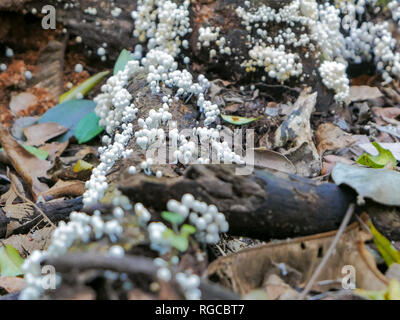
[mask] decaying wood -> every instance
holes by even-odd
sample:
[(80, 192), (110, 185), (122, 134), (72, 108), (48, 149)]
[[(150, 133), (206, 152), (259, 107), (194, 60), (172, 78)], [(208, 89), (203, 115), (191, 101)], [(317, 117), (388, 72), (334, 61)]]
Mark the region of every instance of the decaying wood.
[(308, 235), (334, 230), (340, 225), (349, 204), (355, 197), (351, 192), (346, 192), (334, 184), (328, 183), (319, 185), (309, 180), (263, 170), (255, 170), (253, 174), (240, 176), (235, 174), (235, 168), (227, 165), (193, 165), (187, 169), (183, 177), (168, 179), (149, 177), (141, 174), (133, 175), (122, 174), (119, 189), (134, 202), (141, 202), (145, 205), (158, 211), (165, 210), (167, 201), (171, 199), (180, 200), (184, 193), (191, 193), (197, 198), (210, 204), (214, 204), (225, 214), (230, 226), (229, 235), (246, 236), (263, 240), (278, 239)]
[[(67, 220), (69, 216), (72, 211), (77, 211), (81, 210), (83, 206), (82, 201), (82, 197), (76, 197), (78, 198), (63, 200), (56, 200), (43, 203), (37, 203), (36, 206), (40, 208), (53, 223), (55, 224), (62, 220)], [(12, 234), (25, 234), (29, 232), (32, 228), (39, 225), (42, 218), (39, 212), (35, 211), (32, 216), (31, 216), (24, 221), (20, 221), (21, 226), (14, 229)], [(3, 210), (0, 208), (0, 238), (4, 238), (6, 234), (7, 229), (7, 225), (10, 220), (6, 216)]]

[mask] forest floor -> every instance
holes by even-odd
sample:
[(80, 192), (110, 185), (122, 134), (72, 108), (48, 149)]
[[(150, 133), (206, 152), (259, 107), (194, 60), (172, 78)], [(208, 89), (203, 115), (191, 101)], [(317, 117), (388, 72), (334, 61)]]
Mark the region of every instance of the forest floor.
[[(110, 187), (99, 204), (83, 210), (90, 216), (98, 209), (107, 217), (113, 217), (114, 198), (123, 194), (134, 203), (141, 202), (149, 209), (152, 221), (160, 221), (167, 202), (193, 190), (193, 194), (209, 204), (215, 204), (225, 215), (231, 229), (215, 244), (203, 244), (191, 237), (185, 250), (176, 249), (162, 256), (165, 261), (179, 257), (174, 273), (187, 271), (200, 277), (202, 298), (234, 299), (238, 298), (259, 299), (399, 299), (400, 295), (400, 177), (398, 163), (400, 156), (400, 80), (382, 86), (382, 79), (370, 63), (349, 67), (350, 91), (348, 104), (326, 103), (312, 94), (329, 98), (325, 91), (299, 85), (256, 82), (236, 78), (209, 65), (195, 56), (189, 70), (195, 74), (203, 74), (210, 80), (209, 99), (219, 105), (225, 120), (219, 119), (218, 124), (229, 133), (236, 129), (254, 130), (254, 171), (250, 176), (236, 177), (231, 166), (170, 164), (151, 167), (154, 173), (160, 171), (160, 177), (148, 176), (139, 170), (145, 155), (133, 147), (133, 156), (118, 161), (107, 177)], [(77, 125), (85, 115), (79, 108), (93, 111), (93, 100), (115, 68), (121, 48), (113, 47), (107, 61), (101, 61), (92, 46), (81, 43), (82, 34), (68, 31), (60, 22), (55, 30), (42, 30), (40, 16), (31, 13), (34, 2), (24, 12), (0, 7), (0, 65), (5, 64), (8, 68), (0, 73), (0, 256), (0, 299), (15, 299), (27, 284), (20, 264), (36, 250), (46, 250), (52, 242), (52, 233), (61, 221), (69, 221), (69, 213), (83, 209), (82, 197), (93, 170), (100, 162), (98, 148), (102, 146), (102, 134), (82, 130), (77, 138)], [(106, 254), (115, 243), (106, 238), (86, 243), (75, 243), (66, 255), (45, 262), (62, 275), (63, 283), (55, 290), (47, 290), (46, 295), (52, 299), (180, 299), (185, 297), (177, 283), (158, 277), (152, 261), (160, 255), (151, 245), (146, 229), (140, 227), (133, 209), (126, 210), (122, 224), (124, 230), (118, 243), (126, 254), (114, 260)], [(181, 101), (170, 108), (179, 112), (178, 121), (191, 127), (200, 118), (195, 103)], [(85, 91), (85, 99), (70, 105), (75, 111), (58, 111), (49, 117), (49, 110), (57, 110), (63, 94), (77, 87)], [(291, 135), (290, 143), (276, 144), (277, 133), (289, 125), (295, 116), (300, 125)], [(148, 95), (147, 87), (136, 77), (132, 85), (144, 96)], [(86, 81), (103, 71), (110, 71), (91, 86)], [(139, 173), (134, 175), (127, 173), (133, 164)], [(9, 58), (3, 54), (8, 47), (14, 50)], [(175, 227), (174, 223), (162, 216), (166, 224)]]

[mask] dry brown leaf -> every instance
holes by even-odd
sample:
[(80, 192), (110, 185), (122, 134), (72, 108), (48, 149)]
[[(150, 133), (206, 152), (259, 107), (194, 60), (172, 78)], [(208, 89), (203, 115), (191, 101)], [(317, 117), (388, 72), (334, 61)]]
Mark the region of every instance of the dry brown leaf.
[(11, 111), (15, 115), (21, 111), (25, 111), (26, 110), (31, 106), (37, 104), (38, 100), (36, 96), (32, 94), (27, 92), (23, 92), (16, 95), (12, 96), (9, 107)]
[(50, 197), (54, 198), (58, 198), (67, 196), (76, 197), (80, 196), (84, 193), (85, 189), (85, 184), (83, 181), (75, 180), (64, 181), (62, 180), (58, 180), (56, 184), (48, 190), (43, 193), (39, 194), (45, 198)]
[(398, 107), (390, 107), (382, 108), (374, 107), (373, 106), (372, 111), (376, 116), (383, 117), (391, 119), (395, 119), (400, 116), (400, 108)]
[(66, 157), (60, 157), (61, 162), (66, 165), (69, 165), (75, 163), (79, 160), (83, 159), (86, 156), (92, 154), (96, 157), (98, 153), (96, 148), (88, 146), (78, 150), (75, 155)]
[(12, 293), (20, 291), (26, 286), (25, 280), (23, 278), (15, 277), (1, 277), (0, 275), (0, 288), (2, 288), (8, 292), (8, 293)]
[(0, 126), (0, 142), (14, 168), (29, 186), (36, 202), (37, 198), (37, 195), (42, 192), (46, 191), (49, 187), (47, 185), (39, 181), (38, 177), (47, 177), (47, 171), (50, 169), (51, 165), (49, 161), (39, 159), (30, 153), (15, 140), (3, 126)]
[(294, 300), (299, 298), (300, 293), (296, 291), (292, 288), (278, 276), (272, 273), (266, 280), (263, 286), (267, 294), (267, 298), (270, 300)]
[[(262, 287), (265, 276), (278, 263), (283, 263), (287, 266), (299, 271), (302, 276), (300, 285), (307, 283), (320, 263), (335, 235), (336, 231), (284, 241), (273, 242), (253, 248), (245, 249), (237, 253), (222, 257), (212, 262), (207, 269), (208, 276), (218, 276), (222, 284), (243, 295)], [(364, 241), (371, 239), (371, 235), (362, 228), (359, 223), (355, 222), (347, 228), (337, 244), (335, 252), (331, 256), (323, 271), (316, 281), (329, 280), (339, 280), (345, 275), (340, 272), (345, 265), (352, 265), (356, 271), (356, 284), (358, 288), (380, 290), (386, 287), (388, 279), (377, 269), (374, 258), (364, 245)], [(335, 282), (330, 285), (331, 288), (339, 288)], [(325, 291), (330, 286), (324, 286)]]
[(363, 101), (376, 99), (382, 97), (383, 95), (379, 90), (379, 89), (375, 87), (365, 86), (351, 86), (350, 88), (350, 92), (349, 97), (351, 102), (359, 101)]
[(60, 157), (67, 147), (69, 143), (69, 141), (65, 141), (67, 142), (57, 142), (47, 143), (40, 147), (40, 149), (45, 151), (48, 152), (49, 155), (48, 160), (50, 161), (54, 161), (56, 157)]
[(51, 242), (51, 234), (55, 227), (45, 227), (35, 231), (28, 234), (21, 234), (13, 235), (9, 237), (2, 241), (3, 244), (7, 244), (12, 246), (17, 249), (21, 256), (24, 258), (31, 254), (35, 250), (46, 250), (48, 246)]
[(31, 146), (40, 146), (49, 140), (54, 138), (68, 131), (68, 129), (57, 123), (51, 122), (36, 124), (24, 129), (24, 133), (27, 139), (25, 144)]
[(287, 173), (292, 174), (296, 174), (296, 168), (293, 164), (288, 158), (281, 154), (277, 152), (261, 147), (262, 148), (254, 148), (254, 154), (253, 163), (249, 162), (248, 165), (252, 165), (264, 168), (268, 168), (273, 169)]
[(330, 174), (333, 169), (338, 162), (341, 162), (347, 164), (354, 164), (354, 161), (351, 160), (341, 156), (331, 155), (327, 155), (323, 157), (323, 164), (322, 166), (321, 175), (325, 175)]
[(317, 143), (317, 148), (320, 155), (322, 155), (325, 151), (330, 150), (335, 150), (349, 146), (357, 141), (349, 134), (345, 132), (335, 125), (331, 123), (325, 123), (320, 125), (319, 125), (315, 135)]

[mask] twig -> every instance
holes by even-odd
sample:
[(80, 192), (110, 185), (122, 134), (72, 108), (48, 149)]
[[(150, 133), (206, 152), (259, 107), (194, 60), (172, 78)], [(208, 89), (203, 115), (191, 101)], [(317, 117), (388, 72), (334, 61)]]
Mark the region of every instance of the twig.
[[(110, 270), (121, 273), (135, 274), (139, 273), (144, 274), (152, 278), (156, 278), (157, 268), (152, 259), (146, 257), (134, 256), (131, 255), (118, 258), (100, 254), (86, 253), (69, 253), (56, 258), (50, 258), (43, 262), (46, 264), (53, 265), (58, 272), (70, 273), (72, 269), (77, 269), (81, 271), (92, 269), (99, 269)], [(221, 299), (234, 300), (239, 299), (239, 296), (232, 292), (227, 290), (219, 285), (212, 283), (205, 279), (201, 279), (200, 288), (203, 299), (211, 300), (216, 299)]]
[(300, 295), (299, 300), (303, 300), (311, 289), (316, 280), (324, 268), (335, 248), (338, 241), (345, 230), (353, 214), (355, 207), (354, 203), (350, 204), (345, 216), (336, 234), (334, 239), (325, 255), (310, 279), (305, 288)]
[(111, 270), (116, 272), (132, 274), (135, 273), (142, 273), (153, 277), (156, 273), (157, 269), (152, 259), (143, 257), (135, 256), (113, 257), (105, 255), (89, 253), (69, 253), (59, 257), (47, 259), (45, 263), (54, 266), (58, 272), (69, 272), (73, 269), (81, 270), (98, 269), (102, 269)]

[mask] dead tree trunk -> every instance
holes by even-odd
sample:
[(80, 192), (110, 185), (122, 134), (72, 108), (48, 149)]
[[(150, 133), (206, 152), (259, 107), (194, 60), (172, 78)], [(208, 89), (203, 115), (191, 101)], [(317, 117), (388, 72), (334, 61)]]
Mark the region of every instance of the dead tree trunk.
[[(243, 84), (254, 84), (261, 92), (266, 91), (271, 98), (290, 97), (293, 92), (288, 92), (285, 88), (268, 77), (263, 82), (261, 79), (265, 72), (262, 68), (256, 72), (246, 72), (243, 62), (249, 58), (248, 35), (255, 36), (255, 31), (249, 33), (243, 25), (235, 10), (239, 7), (247, 8), (244, 0), (213, 0), (209, 1), (192, 1), (190, 12), (191, 26), (194, 31), (186, 37), (190, 44), (190, 48), (182, 51), (182, 57), (189, 56), (192, 62), (196, 62), (196, 70), (191, 71), (204, 73), (211, 78), (219, 78)], [(133, 50), (134, 46), (138, 43), (138, 39), (133, 37), (134, 22), (130, 15), (131, 11), (136, 10), (137, 0), (124, 0), (106, 1), (95, 3), (89, 0), (83, 0), (75, 1), (73, 6), (69, 5), (69, 1), (48, 0), (46, 4), (54, 5), (57, 10), (57, 19), (61, 24), (60, 28), (66, 28), (71, 36), (79, 36), (83, 39), (82, 47), (86, 53), (91, 52), (92, 56), (96, 57), (97, 49), (107, 43), (107, 53), (108, 61), (115, 61), (119, 53), (123, 48)], [(323, 86), (319, 74), (314, 71), (318, 64), (314, 54), (306, 55), (307, 50), (291, 49), (301, 56), (304, 73), (308, 75), (304, 83), (319, 92), (318, 97), (318, 111), (326, 110), (333, 102), (333, 94)], [(209, 47), (198, 48), (199, 28), (208, 26), (220, 28), (220, 37), (226, 38), (226, 47), (231, 48), (232, 54), (228, 55), (219, 52), (219, 48), (213, 41)], [(0, 5), (0, 10), (31, 13), (32, 9), (40, 15), (43, 5), (43, 1), (35, 0), (13, 0)], [(283, 7), (287, 2), (274, 0), (252, 1), (252, 8), (263, 4), (276, 8)], [(287, 24), (283, 23), (279, 24), (269, 23), (265, 28), (271, 36), (277, 35), (280, 29), (287, 28)], [(303, 82), (296, 79), (292, 79), (286, 84), (290, 87), (300, 86)], [(115, 6), (122, 9), (121, 15), (116, 18), (110, 13)], [(97, 9), (97, 15), (91, 15), (85, 11), (89, 6)], [(0, 42), (6, 38), (7, 31), (0, 32)], [(209, 53), (211, 49), (215, 49), (217, 54), (211, 59)], [(299, 26), (293, 28), (294, 32), (301, 34)]]
[(139, 174), (131, 176), (127, 175), (120, 183), (119, 189), (134, 202), (141, 202), (158, 212), (165, 210), (167, 201), (171, 199), (180, 200), (185, 193), (191, 193), (197, 198), (210, 204), (214, 204), (225, 214), (230, 226), (229, 235), (246, 236), (263, 240), (280, 239), (314, 234), (334, 230), (340, 225), (349, 204), (355, 199), (353, 194), (342, 190), (334, 184), (328, 183), (318, 185), (310, 180), (264, 170), (256, 170), (253, 174), (246, 176), (235, 175), (235, 167), (223, 165), (193, 165), (187, 169), (183, 177), (168, 179), (159, 179)]

